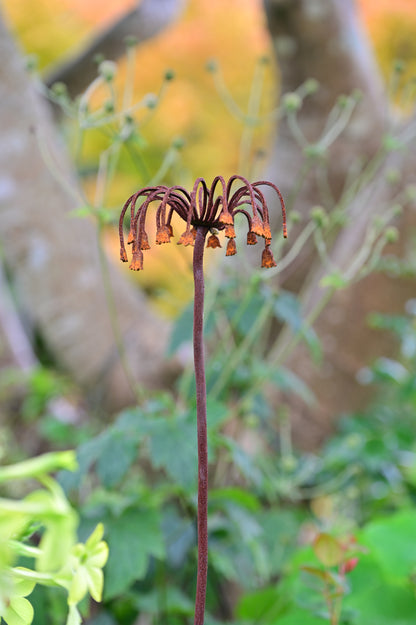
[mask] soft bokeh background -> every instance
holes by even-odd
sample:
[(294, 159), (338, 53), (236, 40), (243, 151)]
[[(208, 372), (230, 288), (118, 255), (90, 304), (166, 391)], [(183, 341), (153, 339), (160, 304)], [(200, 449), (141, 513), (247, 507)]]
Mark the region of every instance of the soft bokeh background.
[[(159, 35), (138, 47), (132, 62), (135, 79), (133, 101), (139, 101), (147, 94), (158, 94), (166, 70), (174, 71), (174, 79), (165, 85), (163, 95), (154, 111), (139, 111), (138, 119), (143, 121), (141, 128), (140, 164), (123, 151), (117, 166), (117, 174), (108, 185), (104, 199), (105, 207), (116, 211), (131, 192), (147, 183), (158, 171), (172, 143), (183, 141), (185, 147), (175, 152), (174, 162), (165, 176), (167, 182), (189, 186), (197, 175), (212, 179), (219, 171), (226, 177), (237, 171), (261, 177), (275, 128), (266, 117), (276, 106), (278, 91), (278, 73), (273, 63), (263, 10), (260, 0), (234, 0), (224, 3), (219, 0), (192, 0), (180, 20)], [(133, 5), (129, 1), (97, 0), (86, 2), (79, 0), (40, 0), (36, 2), (5, 0), (4, 8), (10, 23), (26, 53), (36, 56), (39, 70), (43, 73), (83, 46), (88, 39)], [(402, 0), (392, 3), (387, 0), (359, 0), (365, 26), (370, 33), (386, 82), (394, 92), (392, 96), (400, 111), (414, 85), (411, 78), (416, 66), (416, 6), (413, 0)], [(192, 293), (188, 251), (169, 246), (153, 254), (146, 271), (133, 277), (154, 299), (160, 309), (170, 315), (178, 314)], [(108, 136), (101, 130), (89, 130), (83, 134), (82, 147), (77, 160), (87, 200), (93, 204), (96, 196), (99, 156), (109, 145)], [(249, 149), (244, 151), (242, 135), (247, 130), (241, 120), (231, 113), (224, 98), (214, 86), (214, 76), (206, 67), (215, 58), (223, 80), (234, 101), (243, 112), (247, 111), (254, 80), (260, 97), (259, 111), (266, 119), (250, 130)], [(126, 85), (126, 59), (120, 61), (115, 85), (119, 104)], [(76, 122), (66, 128), (68, 143), (74, 152), (78, 150)], [(403, 63), (402, 80), (391, 84), (392, 69), (397, 58)], [(108, 245), (117, 255), (117, 243), (112, 230), (108, 230)], [(92, 101), (96, 105), (107, 95), (101, 91)]]

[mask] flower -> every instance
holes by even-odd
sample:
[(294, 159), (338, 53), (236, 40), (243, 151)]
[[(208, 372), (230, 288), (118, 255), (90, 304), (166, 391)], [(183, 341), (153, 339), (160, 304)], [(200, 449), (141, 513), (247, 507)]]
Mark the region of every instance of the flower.
[(79, 543), (74, 546), (66, 564), (56, 577), (56, 581), (68, 590), (68, 605), (76, 605), (83, 599), (88, 591), (93, 599), (98, 602), (101, 600), (103, 585), (103, 574), (102, 570), (108, 558), (108, 545), (102, 540), (104, 529), (102, 524), (98, 524), (94, 531), (87, 540), (85, 544)]
[(178, 215), (186, 224), (186, 228), (179, 238), (178, 245), (194, 246), (197, 228), (203, 228), (207, 232), (214, 229), (215, 233), (208, 237), (207, 246), (213, 248), (222, 247), (216, 233), (223, 231), (228, 240), (226, 256), (235, 255), (237, 251), (235, 241), (235, 216), (240, 215), (245, 216), (248, 226), (247, 245), (257, 244), (257, 236), (265, 239), (265, 246), (262, 256), (261, 266), (267, 268), (276, 266), (270, 246), (272, 236), (269, 219), (269, 210), (261, 187), (267, 186), (276, 192), (281, 206), (283, 222), (283, 236), (287, 237), (285, 205), (279, 189), (272, 182), (262, 181), (251, 183), (242, 176), (233, 175), (226, 184), (223, 177), (217, 175), (209, 188), (204, 178), (199, 178), (195, 181), (191, 194), (182, 186), (168, 186), (144, 187), (129, 197), (121, 212), (119, 223), (120, 249), (120, 259), (124, 262), (129, 261), (124, 240), (123, 223), (127, 210), (130, 209), (130, 227), (127, 243), (132, 245), (132, 259), (129, 268), (135, 271), (143, 269), (143, 251), (150, 248), (146, 227), (146, 220), (150, 205), (156, 204), (156, 244), (169, 243), (173, 235), (171, 222), (174, 214)]
[[(7, 625), (29, 625), (32, 623), (34, 612), (32, 605), (25, 597), (31, 594), (35, 585), (35, 581), (31, 580), (16, 578), (12, 587), (10, 596), (2, 601), (0, 596), (0, 620), (4, 620)], [(18, 573), (19, 567), (14, 570)]]

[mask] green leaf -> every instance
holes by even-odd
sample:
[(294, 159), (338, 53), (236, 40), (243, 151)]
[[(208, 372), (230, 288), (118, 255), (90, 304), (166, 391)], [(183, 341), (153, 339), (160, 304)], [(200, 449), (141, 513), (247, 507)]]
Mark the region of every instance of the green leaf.
[(227, 487), (220, 489), (214, 489), (210, 491), (210, 503), (213, 508), (224, 501), (233, 503), (254, 512), (259, 509), (260, 505), (258, 499), (252, 493), (237, 487)]
[(275, 302), (274, 309), (275, 314), (278, 319), (286, 323), (296, 332), (301, 329), (303, 322), (299, 301), (297, 297), (292, 292), (281, 290)]
[(188, 556), (191, 549), (194, 549), (196, 542), (196, 529), (194, 519), (181, 517), (174, 506), (164, 506), (163, 515), (162, 527), (165, 539), (167, 552), (167, 559), (170, 566), (177, 569), (183, 566)]
[(151, 556), (159, 558), (165, 557), (165, 550), (159, 514), (152, 510), (127, 509), (120, 516), (106, 519), (105, 524), (107, 532), (106, 536), (109, 547), (109, 556), (105, 572), (104, 599), (110, 599), (126, 591), (134, 581), (145, 578)]
[(377, 560), (386, 578), (398, 582), (407, 580), (410, 573), (416, 567), (416, 512), (412, 510), (405, 510), (385, 519), (373, 521), (364, 528), (360, 539), (371, 551), (372, 556)]
[(313, 393), (303, 381), (293, 372), (283, 367), (279, 367), (278, 369), (274, 369), (271, 376), (271, 379), (277, 387), (283, 391), (295, 394), (303, 400), (306, 404), (311, 405), (315, 403), (316, 399)]
[(158, 427), (155, 429), (150, 438), (150, 452), (152, 462), (155, 468), (163, 468), (172, 479), (186, 489), (194, 489), (197, 477), (197, 443), (196, 424), (190, 421), (189, 416), (181, 416), (181, 417), (165, 419), (158, 419)]
[(193, 306), (189, 305), (177, 319), (172, 331), (167, 351), (167, 356), (172, 356), (183, 343), (190, 343), (192, 340), (193, 316)]
[(319, 561), (325, 566), (330, 567), (335, 566), (341, 563), (344, 557), (344, 552), (338, 541), (332, 536), (326, 533), (319, 533), (313, 544), (313, 549)]
[(267, 625), (324, 625), (324, 619), (314, 615), (309, 611), (299, 608), (295, 608), (289, 612), (276, 620)]
[[(218, 401), (213, 400), (209, 400), (207, 407), (207, 425), (208, 431), (216, 430), (226, 421), (229, 416), (229, 410), (228, 406)], [(193, 418), (196, 429), (196, 411)]]
[(323, 277), (320, 282), (320, 286), (324, 288), (328, 287), (336, 290), (345, 288), (349, 284), (348, 280), (343, 277), (342, 274), (335, 270), (334, 272)]
[[(185, 616), (191, 616), (194, 611), (194, 603), (179, 589), (170, 585), (163, 590), (163, 612), (170, 615), (175, 614), (179, 614)], [(161, 597), (160, 588), (145, 594), (137, 594), (137, 606), (141, 612), (150, 614), (159, 615), (161, 611)]]
[(137, 457), (138, 453), (138, 445), (136, 440), (121, 433), (116, 430), (112, 430), (105, 439), (101, 449), (101, 453), (98, 459), (97, 466), (97, 473), (101, 481), (105, 487), (111, 488), (118, 484), (124, 477), (132, 464)]
[(261, 472), (256, 464), (254, 459), (250, 456), (232, 439), (223, 435), (221, 439), (231, 453), (232, 459), (235, 464), (244, 476), (252, 483), (258, 486), (262, 483), (263, 477)]
[(284, 610), (286, 603), (280, 592), (278, 586), (274, 585), (251, 593), (247, 593), (241, 598), (236, 607), (236, 614), (239, 618), (244, 619), (252, 623), (257, 622), (265, 622), (269, 623), (272, 619), (276, 619), (281, 615)]
[(379, 625), (413, 625), (415, 620), (416, 606), (416, 601), (413, 590), (407, 580), (401, 584), (393, 583), (384, 576), (382, 570), (377, 562), (371, 555), (363, 554), (356, 568), (348, 576), (351, 587), (351, 593), (344, 598), (345, 607), (354, 610), (358, 617), (357, 623), (375, 623)]

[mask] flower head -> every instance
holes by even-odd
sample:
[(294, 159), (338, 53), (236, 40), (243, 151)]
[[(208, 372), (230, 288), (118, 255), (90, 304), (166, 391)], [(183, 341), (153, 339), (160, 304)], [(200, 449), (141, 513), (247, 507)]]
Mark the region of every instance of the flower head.
[[(120, 258), (125, 263), (128, 259), (124, 240), (123, 223), (126, 212), (130, 208), (130, 228), (127, 243), (132, 245), (132, 261), (129, 269), (138, 270), (143, 268), (143, 251), (150, 248), (146, 227), (146, 218), (151, 205), (156, 205), (156, 244), (169, 243), (173, 235), (171, 221), (175, 213), (187, 224), (177, 243), (185, 246), (194, 245), (197, 227), (218, 232), (223, 231), (228, 240), (226, 256), (237, 254), (235, 239), (235, 216), (240, 215), (244, 216), (248, 226), (247, 245), (255, 245), (259, 236), (265, 240), (265, 246), (262, 257), (262, 267), (272, 267), (276, 265), (270, 247), (272, 236), (269, 219), (269, 210), (261, 187), (267, 186), (276, 192), (281, 206), (283, 222), (283, 236), (287, 237), (285, 208), (282, 196), (278, 188), (270, 182), (262, 181), (251, 183), (242, 176), (233, 175), (226, 184), (223, 177), (217, 175), (209, 188), (203, 177), (196, 180), (191, 193), (181, 186), (168, 187), (163, 185), (155, 187), (146, 187), (133, 194), (126, 202), (121, 212), (119, 224), (120, 246)], [(207, 241), (207, 247), (221, 247), (217, 234), (211, 234)]]

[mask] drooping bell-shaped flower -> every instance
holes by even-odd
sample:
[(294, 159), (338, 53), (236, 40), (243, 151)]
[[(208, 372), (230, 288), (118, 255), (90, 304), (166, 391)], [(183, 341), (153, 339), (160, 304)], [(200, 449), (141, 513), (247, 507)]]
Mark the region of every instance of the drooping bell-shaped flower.
[[(127, 243), (132, 245), (132, 260), (129, 268), (136, 271), (143, 268), (143, 251), (151, 249), (145, 227), (151, 205), (156, 205), (156, 245), (168, 243), (173, 236), (171, 220), (174, 213), (186, 223), (186, 228), (179, 238), (178, 244), (186, 246), (194, 246), (197, 229), (201, 227), (218, 233), (223, 232), (228, 239), (225, 255), (230, 256), (237, 254), (236, 242), (235, 217), (241, 214), (246, 218), (248, 226), (247, 245), (256, 245), (258, 236), (265, 239), (265, 248), (262, 255), (261, 267), (276, 267), (270, 247), (272, 236), (269, 219), (269, 209), (260, 187), (270, 186), (277, 194), (281, 207), (283, 222), (283, 236), (287, 237), (285, 206), (279, 189), (272, 183), (265, 181), (251, 183), (242, 176), (233, 175), (226, 184), (223, 177), (217, 176), (209, 188), (204, 179), (200, 178), (196, 180), (191, 193), (181, 186), (167, 187), (163, 185), (155, 187), (146, 187), (138, 191), (127, 200), (121, 212), (119, 225), (120, 245), (120, 259), (126, 263), (128, 259), (124, 240), (123, 223), (126, 212), (130, 208), (130, 227)], [(213, 248), (222, 247), (217, 234), (211, 234), (207, 242), (207, 247)]]

